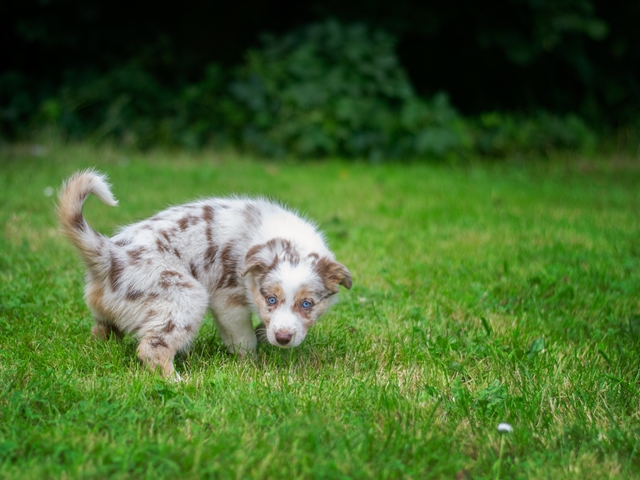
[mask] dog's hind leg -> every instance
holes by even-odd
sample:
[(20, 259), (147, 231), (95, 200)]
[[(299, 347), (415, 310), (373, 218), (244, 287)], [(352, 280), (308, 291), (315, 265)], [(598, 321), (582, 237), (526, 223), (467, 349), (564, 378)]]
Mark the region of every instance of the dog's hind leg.
[(175, 372), (173, 363), (173, 359), (177, 350), (171, 344), (170, 340), (158, 335), (150, 334), (142, 339), (137, 349), (138, 357), (146, 367), (153, 371), (159, 368), (164, 378), (169, 378), (173, 376)]
[(91, 332), (94, 339), (103, 340), (108, 340), (113, 335), (120, 340), (124, 335), (121, 329), (116, 326), (109, 315), (106, 312), (104, 298), (104, 291), (100, 284), (91, 280), (86, 287), (85, 299), (89, 307), (93, 314), (95, 320), (95, 324), (92, 328)]
[(175, 372), (173, 362), (173, 358), (178, 351), (187, 350), (199, 328), (207, 308), (208, 298), (207, 292), (202, 285), (195, 281), (181, 276), (174, 275), (174, 283), (165, 287), (164, 295), (147, 299), (142, 319), (138, 324), (136, 335), (141, 340), (137, 350), (139, 359), (151, 370), (160, 369), (164, 377), (168, 378), (173, 376)]
[(112, 335), (119, 339), (123, 338), (124, 334), (119, 328), (112, 324), (96, 317), (96, 324), (92, 328), (91, 332), (94, 339), (104, 340), (108, 340)]

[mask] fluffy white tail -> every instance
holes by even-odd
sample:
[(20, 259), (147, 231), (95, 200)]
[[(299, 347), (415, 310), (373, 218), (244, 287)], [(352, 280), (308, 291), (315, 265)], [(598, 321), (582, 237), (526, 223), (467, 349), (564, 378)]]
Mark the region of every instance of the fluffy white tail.
[(87, 223), (82, 214), (83, 204), (91, 193), (95, 194), (103, 203), (115, 207), (118, 203), (111, 192), (106, 175), (91, 169), (78, 172), (68, 179), (63, 185), (59, 196), (58, 215), (63, 234), (78, 248), (89, 267), (95, 266), (103, 263), (103, 259), (108, 249), (106, 243), (111, 244), (110, 240), (94, 231)]

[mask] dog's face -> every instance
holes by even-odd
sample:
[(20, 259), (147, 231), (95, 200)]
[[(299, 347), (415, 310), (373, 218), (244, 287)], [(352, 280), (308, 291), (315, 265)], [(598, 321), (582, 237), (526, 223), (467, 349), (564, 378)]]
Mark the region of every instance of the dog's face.
[(314, 253), (301, 257), (286, 240), (277, 239), (250, 249), (246, 256), (244, 274), (249, 276), (249, 285), (254, 304), (266, 328), (267, 340), (273, 345), (280, 347), (296, 347), (303, 341), (309, 329), (315, 322), (335, 301), (340, 285), (351, 288), (352, 282), (351, 276), (346, 267), (331, 259)]

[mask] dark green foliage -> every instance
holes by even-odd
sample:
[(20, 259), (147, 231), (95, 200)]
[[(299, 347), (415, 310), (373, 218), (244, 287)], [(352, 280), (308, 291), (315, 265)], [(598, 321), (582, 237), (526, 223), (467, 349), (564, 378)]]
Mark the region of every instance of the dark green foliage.
[(575, 111), (592, 122), (616, 125), (636, 122), (640, 105), (640, 37), (640, 3), (599, 0), (459, 0), (448, 2), (417, 0), (351, 0), (303, 0), (288, 3), (248, 0), (244, 2), (209, 2), (186, 0), (179, 9), (169, 3), (127, 2), (123, 0), (63, 1), (26, 0), (0, 3), (0, 41), (7, 46), (2, 53), (2, 70), (16, 72), (22, 75), (21, 90), (37, 101), (57, 90), (69, 73), (94, 72), (103, 74), (137, 59), (154, 60), (154, 71), (163, 85), (176, 85), (185, 80), (196, 81), (206, 66), (214, 61), (227, 67), (240, 64), (247, 49), (256, 46), (256, 39), (265, 31), (281, 34), (299, 26), (332, 17), (346, 23), (357, 21), (388, 32), (399, 38), (399, 56), (419, 94), (429, 96), (440, 90), (448, 91), (455, 105), (466, 115), (494, 110), (523, 112), (544, 109), (560, 114)]
[(529, 116), (504, 114), (499, 112), (489, 112), (480, 116), (474, 123), (474, 131), (475, 146), (478, 152), (497, 156), (501, 156), (523, 152), (547, 152), (560, 149), (568, 149), (582, 151), (590, 151), (595, 147), (597, 136), (577, 115), (560, 116), (542, 112)]
[(373, 31), (361, 24), (343, 25), (333, 20), (307, 27), (279, 38), (265, 36), (262, 49), (249, 52), (246, 65), (240, 73), (240, 79), (231, 85), (232, 93), (247, 112), (247, 122), (243, 130), (243, 142), (262, 153), (282, 155), (290, 153), (301, 156), (331, 155), (376, 158), (424, 154), (442, 155), (462, 146), (464, 133), (459, 117), (444, 95), (439, 95), (430, 102), (418, 99), (395, 53), (395, 39), (381, 31)]
[(15, 72), (0, 76), (6, 103), (0, 121), (2, 135), (9, 138), (52, 127), (61, 135), (71, 138), (91, 137), (96, 143), (107, 137), (125, 145), (143, 148), (159, 145), (176, 145), (192, 149), (207, 145), (233, 145), (273, 156), (317, 157), (329, 155), (373, 160), (407, 158), (437, 158), (478, 153), (493, 156), (503, 156), (521, 152), (546, 152), (557, 149), (590, 150), (595, 143), (594, 133), (575, 115), (560, 116), (544, 113), (529, 116), (491, 112), (474, 119), (464, 118), (454, 109), (445, 93), (439, 92), (429, 99), (417, 96), (396, 54), (396, 39), (382, 31), (371, 29), (362, 24), (345, 25), (334, 20), (311, 25), (282, 36), (265, 36), (262, 48), (248, 51), (245, 65), (233, 74), (216, 64), (210, 64), (196, 80), (166, 83), (158, 73), (160, 62), (133, 61), (104, 73), (69, 74), (58, 90), (40, 98), (30, 96), (20, 88), (26, 80)]
[(0, 138), (13, 138), (26, 133), (29, 120), (37, 109), (39, 102), (32, 93), (34, 89), (26, 76), (19, 72), (15, 71), (10, 71), (0, 75)]
[[(334, 0), (297, 2), (295, 8), (281, 9), (264, 2), (218, 4), (187, 2), (178, 14), (167, 6), (117, 0), (46, 2), (27, 0), (0, 4), (0, 40), (5, 45), (0, 76), (0, 139), (25, 138), (51, 126), (64, 137), (101, 139), (108, 138), (132, 146), (178, 145), (192, 149), (209, 144), (245, 147), (272, 155), (365, 157), (370, 159), (419, 157), (426, 158), (475, 153), (498, 156), (563, 149), (591, 150), (596, 142), (594, 134), (581, 118), (602, 132), (613, 126), (618, 131), (617, 146), (637, 146), (640, 81), (639, 14), (637, 1), (618, 5), (600, 0), (539, 0), (483, 2), (420, 2), (416, 0), (338, 2)], [(268, 36), (259, 50), (255, 47), (258, 34), (268, 29), (282, 35)], [(340, 21), (309, 24), (320, 18), (336, 18)], [(250, 46), (245, 65), (234, 70)], [(311, 26), (282, 34), (304, 23)]]
[(640, 44), (640, 2), (610, 2), (603, 0), (522, 0), (459, 0), (451, 2), (438, 2), (411, 0), (388, 2), (373, 0), (345, 2), (337, 0), (325, 0), (322, 11), (333, 14), (338, 11), (341, 19), (364, 21), (393, 33), (400, 38), (399, 51), (401, 58), (420, 94), (430, 94), (442, 88), (449, 92), (455, 104), (467, 115), (493, 110), (522, 112), (543, 109), (562, 114), (577, 112), (592, 123), (616, 125), (635, 121), (640, 110), (640, 49), (634, 47)]
[(226, 86), (224, 76), (220, 68), (214, 64), (208, 66), (199, 82), (172, 86), (165, 85), (139, 62), (132, 62), (102, 75), (90, 75), (70, 78), (55, 95), (41, 102), (38, 108), (31, 116), (31, 124), (36, 127), (53, 126), (72, 138), (91, 136), (97, 141), (108, 136), (125, 144), (144, 148), (153, 145), (178, 145), (189, 148), (196, 148), (212, 140), (212, 132), (222, 132), (221, 113), (226, 105), (222, 97)]

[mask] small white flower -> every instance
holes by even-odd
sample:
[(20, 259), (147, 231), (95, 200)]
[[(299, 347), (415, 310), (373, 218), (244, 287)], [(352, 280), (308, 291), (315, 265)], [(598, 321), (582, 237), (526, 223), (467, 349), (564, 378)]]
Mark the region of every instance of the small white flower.
[(44, 192), (43, 192), (45, 196), (49, 197), (53, 195), (54, 191), (53, 187), (49, 186), (47, 186), (44, 190)]
[(513, 431), (513, 427), (510, 424), (506, 423), (500, 423), (499, 425), (498, 423), (497, 429), (499, 433), (510, 433)]

